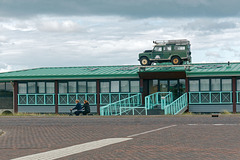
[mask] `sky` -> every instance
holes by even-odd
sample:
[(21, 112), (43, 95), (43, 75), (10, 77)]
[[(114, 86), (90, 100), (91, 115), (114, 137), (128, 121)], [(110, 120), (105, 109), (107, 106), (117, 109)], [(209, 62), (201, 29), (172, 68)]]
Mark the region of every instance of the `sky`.
[(218, 62), (240, 62), (240, 1), (238, 0), (133, 0), (123, 0), (119, 1), (113, 0), (8, 0), (0, 0), (0, 72), (42, 67), (63, 66), (121, 65), (129, 64), (134, 65), (139, 64), (138, 58), (138, 54), (153, 47), (152, 40), (188, 39), (191, 43), (192, 57), (193, 63)]

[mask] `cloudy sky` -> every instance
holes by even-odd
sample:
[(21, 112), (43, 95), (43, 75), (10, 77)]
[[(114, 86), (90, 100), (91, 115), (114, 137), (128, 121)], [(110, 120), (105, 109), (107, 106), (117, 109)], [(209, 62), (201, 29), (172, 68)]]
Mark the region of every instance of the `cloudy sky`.
[(144, 50), (152, 48), (152, 41), (158, 39), (164, 40), (171, 39), (190, 39), (192, 46), (192, 55), (194, 63), (205, 62), (215, 62), (240, 61), (240, 1), (238, 0), (130, 0), (123, 0), (119, 1), (115, 0), (0, 0), (0, 72), (30, 68), (56, 66), (106, 65), (139, 64), (138, 60), (138, 54)]

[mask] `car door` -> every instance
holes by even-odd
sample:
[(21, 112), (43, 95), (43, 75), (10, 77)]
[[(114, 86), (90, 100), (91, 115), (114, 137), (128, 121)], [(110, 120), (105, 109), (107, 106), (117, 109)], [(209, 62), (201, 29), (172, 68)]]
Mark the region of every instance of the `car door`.
[(161, 56), (161, 59), (165, 59), (166, 60), (167, 58), (168, 60), (171, 55), (172, 50), (172, 46), (171, 45), (167, 45), (163, 47), (163, 52)]
[(162, 59), (161, 54), (162, 56), (163, 51), (162, 50), (162, 46), (155, 46), (152, 53), (152, 59)]

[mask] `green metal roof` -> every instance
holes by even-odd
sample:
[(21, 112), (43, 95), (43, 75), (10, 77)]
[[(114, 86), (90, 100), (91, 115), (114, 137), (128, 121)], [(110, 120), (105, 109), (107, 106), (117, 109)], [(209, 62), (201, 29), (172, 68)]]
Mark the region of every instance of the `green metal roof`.
[(201, 64), (194, 64), (194, 65), (190, 67), (190, 70), (186, 70), (187, 77), (201, 77), (218, 76), (240, 76), (240, 63), (229, 63), (229, 66), (228, 63), (203, 63)]
[(162, 63), (162, 64), (155, 66), (140, 67), (140, 72), (177, 72), (181, 71), (183, 72), (185, 71), (185, 67), (183, 66), (175, 66), (170, 63)]
[[(123, 78), (139, 78), (138, 74), (140, 65), (123, 65), (121, 66), (91, 66), (69, 67), (56, 67), (40, 68), (23, 70), (10, 72), (0, 73), (0, 81), (15, 80), (47, 80), (70, 79), (109, 79), (114, 78), (112, 79)], [(159, 67), (148, 67), (144, 70), (140, 70), (140, 72), (182, 72), (186, 71), (187, 77), (197, 77), (220, 76), (240, 76), (240, 63), (230, 63), (230, 65), (227, 63), (203, 63), (199, 64), (190, 64), (190, 69), (186, 69), (182, 66), (168, 66), (162, 67), (165, 65), (170, 65), (168, 64), (163, 64)]]
[(40, 68), (23, 70), (10, 72), (2, 73), (0, 73), (0, 80), (24, 80), (35, 79), (33, 80), (40, 79), (80, 79), (78, 78), (85, 79), (94, 79), (115, 78), (138, 78), (138, 66), (130, 65), (126, 65), (122, 66), (92, 66), (70, 67), (56, 67)]

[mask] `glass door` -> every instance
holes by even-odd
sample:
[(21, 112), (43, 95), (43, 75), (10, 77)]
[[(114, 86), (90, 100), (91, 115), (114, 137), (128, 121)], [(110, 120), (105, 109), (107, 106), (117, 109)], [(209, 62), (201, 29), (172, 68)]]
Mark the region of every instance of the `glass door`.
[(178, 85), (178, 81), (176, 80), (170, 80), (169, 83), (169, 92), (172, 92), (173, 94), (173, 98), (174, 100), (178, 98), (179, 94)]
[(185, 92), (186, 87), (185, 84), (185, 79), (179, 79), (179, 93), (180, 95), (179, 96), (183, 95)]
[(158, 80), (149, 80), (149, 94), (152, 94), (158, 92)]

